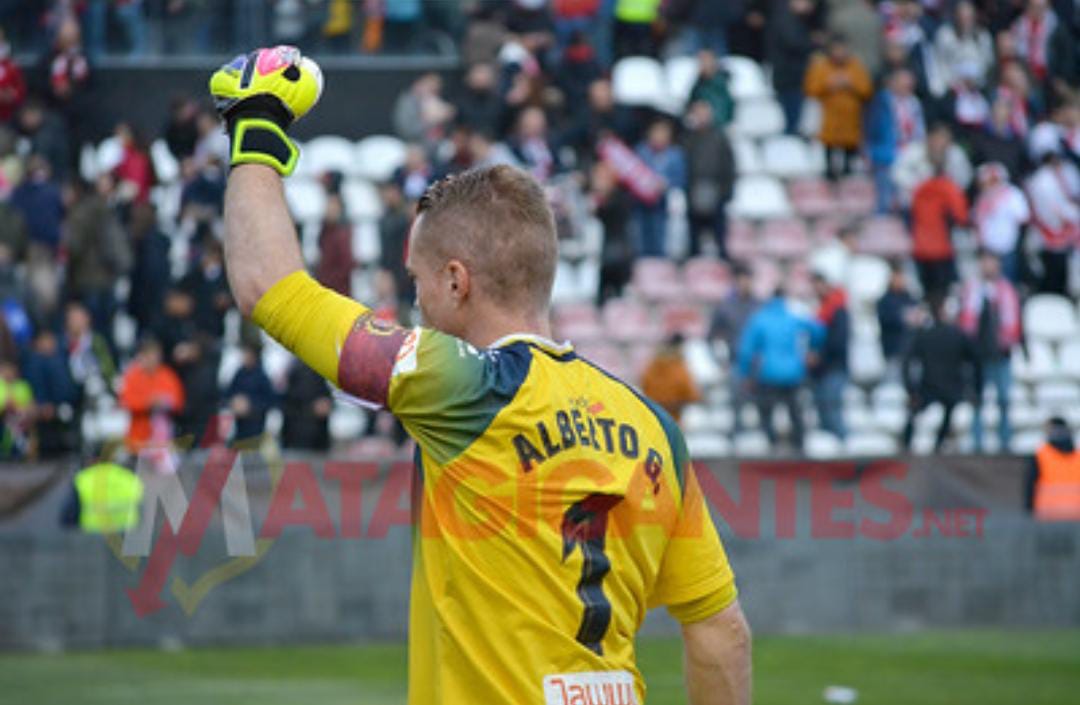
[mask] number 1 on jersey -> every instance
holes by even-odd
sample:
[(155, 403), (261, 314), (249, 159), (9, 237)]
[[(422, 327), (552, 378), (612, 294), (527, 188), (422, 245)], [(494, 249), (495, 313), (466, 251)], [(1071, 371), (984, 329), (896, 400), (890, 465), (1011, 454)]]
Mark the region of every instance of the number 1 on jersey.
[(564, 563), (579, 545), (583, 556), (582, 572), (576, 591), (584, 606), (583, 617), (576, 637), (578, 641), (600, 656), (603, 652), (601, 642), (610, 624), (611, 618), (611, 604), (603, 592), (602, 581), (610, 569), (610, 561), (605, 552), (605, 543), (609, 511), (623, 498), (615, 495), (593, 494), (571, 505), (564, 514), (561, 529), (563, 544), (562, 559)]

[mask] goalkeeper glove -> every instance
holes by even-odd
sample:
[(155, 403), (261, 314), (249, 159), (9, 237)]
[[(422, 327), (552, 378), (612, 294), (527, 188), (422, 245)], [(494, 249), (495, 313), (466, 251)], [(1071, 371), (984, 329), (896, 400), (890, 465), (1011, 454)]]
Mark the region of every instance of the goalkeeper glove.
[(216, 71), (210, 79), (210, 90), (218, 111), (224, 119), (231, 142), (230, 165), (254, 163), (272, 167), (285, 177), (292, 173), (299, 157), (299, 149), (285, 133), (289, 126), (309, 111), (319, 99), (323, 85), (321, 70), (313, 60), (302, 56), (297, 48), (288, 46), (260, 49), (237, 57)]

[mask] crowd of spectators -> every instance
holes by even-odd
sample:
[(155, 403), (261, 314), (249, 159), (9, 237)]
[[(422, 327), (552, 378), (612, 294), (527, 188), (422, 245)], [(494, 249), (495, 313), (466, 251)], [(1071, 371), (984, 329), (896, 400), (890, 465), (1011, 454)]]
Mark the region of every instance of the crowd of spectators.
[[(731, 263), (733, 293), (715, 312), (711, 337), (728, 350), (736, 427), (743, 426), (743, 407), (753, 402), (769, 439), (779, 442), (771, 411), (787, 406), (794, 449), (803, 446), (802, 389), (812, 391), (818, 426), (842, 439), (847, 433), (843, 407), (852, 332), (844, 266), (815, 266), (817, 257), (844, 263), (857, 251), (858, 222), (846, 226), (814, 258), (810, 316), (779, 287), (762, 301), (755, 298), (751, 263), (732, 261), (727, 235), (739, 164), (729, 131), (738, 106), (723, 58), (736, 53), (768, 64), (787, 131), (824, 145), (827, 180), (863, 179), (874, 185), (877, 214), (901, 219), (911, 233), (911, 257), (894, 262), (889, 288), (878, 305), (882, 350), (893, 378), (909, 387), (912, 416), (933, 400), (953, 405), (986, 381), (998, 390), (1001, 447), (1007, 447), (1010, 354), (1024, 343), (1019, 306), (1029, 291), (1068, 294), (1069, 268), (1080, 230), (1080, 106), (1080, 58), (1075, 49), (1080, 10), (1067, 0), (994, 3), (842, 0), (517, 0), (453, 3), (300, 1), (262, 2), (264, 26), (246, 27), (231, 15), (246, 3), (103, 1), (38, 3), (41, 13), (0, 8), (13, 25), (33, 17), (41, 61), (19, 66), (0, 36), (0, 361), (0, 396), (6, 406), (1, 452), (11, 456), (65, 452), (79, 443), (80, 411), (110, 394), (132, 415), (127, 441), (132, 450), (173, 437), (251, 439), (262, 435), (270, 409), (282, 408), (286, 444), (326, 448), (332, 402), (325, 385), (297, 366), (272, 379), (262, 367), (258, 335), (244, 329), (242, 364), (222, 380), (222, 343), (231, 306), (219, 237), (228, 143), (212, 110), (191, 98), (175, 98), (159, 136), (179, 166), (181, 187), (176, 218), (162, 218), (148, 137), (127, 124), (114, 128), (115, 158), (86, 182), (79, 158), (91, 121), (96, 55), (161, 50), (146, 21), (184, 24), (185, 32), (164, 32), (195, 52), (217, 47), (225, 26), (250, 45), (281, 40), (315, 47), (313, 52), (418, 50), (418, 23), (444, 33), (460, 49), (460, 81), (433, 72), (419, 76), (391, 107), (394, 129), (409, 146), (402, 167), (378, 187), (380, 260), (369, 295), (381, 317), (409, 320), (412, 291), (402, 264), (412, 204), (433, 180), (473, 167), (509, 162), (527, 170), (547, 187), (562, 235), (571, 238), (592, 217), (603, 227), (596, 303), (621, 296), (640, 257), (707, 256)], [(620, 58), (694, 55), (699, 69), (684, 109), (676, 114), (618, 103), (611, 76)], [(327, 286), (350, 294), (357, 263), (341, 174), (327, 173), (321, 183), (326, 199), (314, 269)], [(965, 391), (935, 384), (933, 367), (947, 357), (971, 361), (971, 383)], [(968, 227), (982, 250), (978, 267), (957, 267), (956, 229)], [(117, 313), (136, 325), (137, 350), (117, 344)], [(677, 202), (685, 203), (685, 242), (672, 240)], [(982, 444), (983, 423), (976, 418), (976, 447)]]

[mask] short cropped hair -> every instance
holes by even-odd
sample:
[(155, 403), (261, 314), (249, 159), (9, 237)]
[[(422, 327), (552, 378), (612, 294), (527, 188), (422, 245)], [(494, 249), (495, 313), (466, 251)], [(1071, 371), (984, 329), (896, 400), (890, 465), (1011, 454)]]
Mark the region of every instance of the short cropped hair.
[(554, 217), (542, 188), (531, 176), (514, 167), (499, 165), (468, 171), (448, 177), (430, 186), (418, 203), (417, 214), (423, 218), (417, 234), (424, 238), (424, 257), (436, 257), (441, 260), (458, 259), (466, 266), (485, 297), (539, 314), (549, 307), (557, 260), (557, 236)]

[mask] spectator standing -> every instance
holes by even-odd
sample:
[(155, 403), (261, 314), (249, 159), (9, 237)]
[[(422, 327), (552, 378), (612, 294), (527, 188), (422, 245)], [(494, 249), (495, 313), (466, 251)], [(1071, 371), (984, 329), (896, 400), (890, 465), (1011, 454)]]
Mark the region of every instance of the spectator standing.
[(353, 230), (345, 212), (345, 205), (340, 193), (329, 193), (318, 242), (320, 255), (316, 275), (319, 282), (344, 296), (350, 296), (352, 271), (356, 264), (353, 256), (352, 245)]
[(887, 78), (885, 88), (876, 95), (871, 105), (867, 127), (867, 150), (874, 177), (878, 214), (894, 213), (898, 205), (895, 185), (893, 181), (892, 170), (898, 156), (907, 145), (924, 140), (926, 136), (925, 120), (922, 105), (915, 93), (915, 80), (912, 72), (904, 67), (893, 71)]
[(972, 162), (979, 164), (994, 162), (1002, 164), (1008, 173), (1018, 176), (1026, 171), (1027, 157), (1022, 137), (1013, 129), (1009, 117), (1009, 104), (1005, 101), (995, 101), (990, 108), (990, 118), (983, 128), (971, 136)]
[(653, 33), (654, 25), (659, 19), (661, 0), (614, 0), (614, 16), (615, 20), (614, 41), (616, 59), (636, 55), (655, 56), (657, 52), (657, 44)]
[(769, 30), (766, 35), (766, 52), (768, 61), (773, 70), (773, 85), (785, 116), (786, 133), (790, 135), (798, 134), (804, 95), (804, 83), (811, 55), (815, 47), (812, 37), (812, 19), (814, 7), (812, 0), (774, 0), (769, 18)]
[(393, 280), (400, 304), (407, 306), (412, 305), (414, 288), (411, 278), (405, 268), (405, 260), (411, 217), (411, 213), (403, 195), (401, 187), (395, 181), (381, 184), (380, 194), (383, 205), (383, 212), (378, 222), (380, 243), (379, 268), (389, 273)]
[(969, 0), (962, 0), (955, 5), (952, 21), (940, 25), (934, 37), (934, 45), (937, 61), (943, 73), (943, 80), (949, 85), (953, 85), (958, 79), (957, 70), (964, 66), (973, 67), (974, 81), (977, 87), (984, 87), (994, 63), (994, 48), (990, 33), (979, 25), (974, 3)]
[(47, 161), (53, 174), (65, 175), (70, 168), (71, 154), (67, 127), (59, 114), (47, 108), (40, 99), (32, 95), (26, 101), (16, 115), (16, 128), (19, 135), (25, 139), (30, 153), (43, 156)]
[(151, 338), (142, 340), (135, 358), (129, 365), (122, 378), (119, 399), (120, 405), (130, 413), (131, 419), (126, 441), (129, 449), (135, 453), (152, 443), (156, 446), (172, 440), (172, 416), (182, 409), (184, 402), (183, 387), (175, 372), (163, 362), (161, 344)]
[(27, 226), (30, 242), (43, 248), (54, 256), (61, 242), (61, 230), (64, 214), (64, 205), (61, 190), (54, 180), (51, 166), (45, 158), (39, 155), (33, 155), (28, 159), (26, 177), (13, 192), (10, 203), (22, 216)]
[(847, 37), (853, 53), (864, 65), (871, 76), (879, 75), (883, 60), (883, 33), (882, 18), (873, 0), (847, 0), (843, 2), (827, 2), (827, 31)]
[(31, 388), (35, 402), (35, 416), (38, 455), (42, 457), (52, 457), (75, 450), (77, 433), (74, 411), (77, 400), (77, 390), (71, 378), (65, 357), (59, 347), (56, 335), (50, 329), (41, 329), (34, 337), (31, 349), (27, 352), (23, 366), (23, 375)]
[(464, 87), (455, 102), (459, 122), (475, 130), (496, 133), (502, 125), (504, 106), (498, 91), (498, 75), (493, 64), (484, 62), (475, 64), (468, 68), (465, 75)]
[(197, 121), (199, 111), (197, 102), (185, 95), (178, 95), (173, 98), (170, 104), (169, 119), (163, 130), (163, 137), (170, 152), (178, 162), (193, 156), (199, 135)]
[(734, 416), (734, 428), (736, 433), (743, 431), (742, 412), (743, 408), (750, 400), (747, 382), (739, 373), (737, 358), (741, 338), (748, 322), (762, 304), (753, 291), (753, 274), (749, 267), (740, 261), (733, 266), (734, 287), (729, 295), (718, 305), (712, 314), (708, 336), (711, 341), (723, 341), (730, 370), (729, 380)]
[(156, 326), (162, 312), (166, 291), (169, 285), (171, 268), (169, 259), (170, 241), (158, 228), (156, 212), (152, 204), (145, 204), (133, 206), (130, 228), (134, 254), (131, 278), (131, 292), (128, 299), (128, 312), (135, 319), (140, 337)]
[(748, 321), (739, 343), (738, 364), (740, 378), (751, 387), (764, 430), (774, 448), (778, 440), (773, 421), (773, 410), (779, 403), (786, 407), (792, 426), (792, 443), (797, 450), (802, 448), (804, 425), (797, 393), (807, 380), (807, 357), (810, 349), (819, 346), (825, 334), (819, 323), (794, 313), (786, 302), (782, 291), (778, 290)]
[(224, 256), (221, 243), (212, 234), (206, 233), (203, 238), (201, 249), (197, 262), (179, 283), (179, 287), (192, 299), (193, 305), (192, 319), (196, 330), (212, 340), (220, 340), (225, 332), (225, 317), (233, 303), (224, 266)]
[[(1012, 382), (1011, 368), (1013, 351), (1023, 344), (1020, 299), (1013, 285), (1002, 275), (1000, 259), (992, 252), (984, 250), (979, 255), (979, 273), (977, 278), (965, 282), (961, 296), (961, 308), (958, 322), (960, 327), (972, 340), (981, 365), (983, 379), (994, 386), (1000, 414), (998, 430), (1001, 452), (1008, 452), (1011, 435), (1009, 412)], [(974, 410), (973, 437), (976, 453), (983, 450), (983, 425), (981, 404)]]
[(653, 400), (668, 412), (676, 422), (680, 421), (682, 410), (688, 405), (700, 400), (701, 396), (683, 356), (681, 348), (683, 340), (681, 336), (675, 335), (660, 347), (655, 356), (646, 367), (642, 375), (642, 389), (646, 396)]
[(80, 390), (79, 408), (92, 400), (87, 397), (107, 394), (111, 390), (116, 373), (116, 366), (106, 338), (93, 330), (90, 311), (80, 302), (69, 302), (65, 311), (64, 339), (66, 343), (67, 365), (73, 382)]
[(843, 441), (847, 435), (844, 413), (844, 392), (848, 379), (848, 350), (851, 334), (850, 316), (847, 307), (847, 295), (844, 289), (829, 282), (824, 275), (818, 273), (813, 276), (813, 285), (819, 300), (817, 319), (825, 332), (820, 346), (813, 351), (811, 372), (814, 380), (814, 397), (821, 428)]
[(690, 103), (701, 101), (707, 102), (712, 109), (712, 115), (717, 128), (721, 129), (725, 127), (732, 121), (734, 114), (735, 102), (730, 90), (728, 73), (721, 66), (716, 54), (709, 50), (703, 50), (698, 53), (699, 74), (690, 92), (689, 99)]
[(25, 457), (32, 452), (34, 400), (32, 389), (29, 383), (20, 377), (19, 369), (16, 362), (8, 360), (0, 360), (0, 410), (3, 420), (3, 428), (0, 437), (0, 459), (16, 459)]
[(1080, 172), (1075, 165), (1067, 162), (1062, 157), (1060, 144), (1032, 144), (1033, 151), (1040, 165), (1028, 181), (1026, 190), (1030, 201), (1032, 223), (1039, 236), (1039, 255), (1042, 266), (1042, 273), (1038, 288), (1044, 292), (1065, 295), (1067, 291), (1069, 258), (1080, 238)]
[(262, 366), (259, 349), (251, 343), (243, 345), (243, 362), (233, 378), (225, 393), (229, 408), (235, 419), (233, 442), (251, 441), (261, 437), (265, 429), (266, 414), (275, 404), (276, 394), (271, 383)]
[(1046, 423), (1046, 440), (1032, 459), (1026, 485), (1026, 504), (1040, 521), (1080, 521), (1080, 455), (1075, 446), (1072, 433), (1065, 418), (1053, 417)]
[(892, 170), (893, 181), (897, 188), (897, 196), (904, 209), (910, 208), (916, 188), (942, 171), (960, 190), (967, 190), (973, 179), (973, 170), (970, 162), (963, 149), (954, 143), (951, 129), (945, 123), (938, 123), (933, 126), (928, 133), (925, 140), (912, 142), (902, 149)]
[(603, 226), (604, 238), (601, 250), (601, 266), (597, 299), (600, 306), (610, 298), (620, 296), (626, 284), (631, 279), (634, 250), (629, 227), (633, 203), (629, 194), (618, 182), (615, 172), (604, 162), (596, 162), (591, 173), (591, 190), (590, 197), (593, 213)]
[(955, 253), (952, 242), (952, 227), (967, 225), (969, 218), (967, 201), (963, 191), (940, 169), (937, 174), (925, 181), (915, 189), (911, 207), (913, 241), (912, 254), (918, 270), (921, 285), (926, 296), (942, 296), (956, 279)]
[(86, 534), (118, 535), (136, 527), (139, 521), (139, 510), (144, 492), (143, 482), (136, 473), (110, 459), (107, 452), (104, 457), (76, 473), (67, 498), (62, 508), (60, 520), (62, 526), (69, 528), (77, 527)]
[(592, 159), (596, 146), (604, 136), (611, 135), (628, 144), (634, 144), (640, 136), (640, 127), (633, 111), (625, 106), (616, 105), (610, 80), (602, 77), (589, 85), (587, 109), (572, 111), (569, 124), (561, 141), (575, 149), (579, 163), (587, 163)]
[(72, 144), (77, 150), (95, 133), (97, 110), (91, 96), (91, 67), (82, 47), (81, 33), (78, 22), (73, 15), (68, 15), (60, 22), (51, 52), (44, 54), (41, 72), (44, 84), (44, 92), (50, 104), (62, 114), (69, 130)]
[(1007, 108), (1009, 124), (1015, 133), (1022, 137), (1026, 137), (1033, 122), (1043, 112), (1037, 91), (1033, 89), (1029, 75), (1023, 64), (1018, 61), (1007, 61), (1001, 64), (999, 81), (992, 92), (991, 98), (992, 102), (1002, 102)]
[(65, 247), (68, 255), (67, 284), (69, 295), (81, 301), (90, 310), (95, 330), (107, 336), (111, 336), (112, 322), (116, 304), (113, 292), (116, 280), (130, 271), (133, 257), (127, 234), (123, 230), (105, 196), (100, 190), (87, 188), (83, 185), (74, 185), (70, 191), (70, 205), (66, 231)]
[(727, 206), (733, 195), (736, 176), (735, 155), (731, 144), (724, 130), (716, 125), (710, 104), (702, 100), (692, 103), (686, 117), (686, 131), (683, 142), (688, 161), (688, 174), (689, 178), (688, 199), (690, 223), (689, 257), (700, 255), (703, 239), (709, 232), (714, 237), (720, 257), (726, 258)]
[(940, 452), (950, 431), (953, 409), (964, 397), (966, 380), (973, 379), (975, 383), (975, 407), (979, 408), (982, 385), (982, 372), (980, 359), (970, 338), (945, 318), (945, 298), (934, 296), (929, 299), (932, 323), (914, 333), (903, 363), (904, 379), (909, 398), (909, 414), (903, 433), (903, 444), (905, 451), (911, 448), (915, 417), (933, 403), (940, 403), (944, 408), (944, 415), (936, 437), (935, 452)]
[(980, 246), (997, 256), (1000, 260), (1003, 273), (1012, 283), (1018, 283), (1020, 274), (1020, 262), (1019, 244), (1022, 231), (1029, 221), (1031, 214), (1026, 196), (1020, 189), (1010, 183), (1008, 171), (999, 163), (989, 163), (981, 165), (977, 172), (979, 192), (974, 208), (973, 222), (976, 228)]
[(213, 345), (201, 334), (177, 344), (173, 351), (173, 362), (183, 388), (184, 403), (176, 418), (176, 435), (178, 439), (189, 438), (192, 447), (206, 447), (219, 440), (215, 420), (220, 401), (217, 356), (213, 355)]
[(672, 189), (686, 189), (687, 171), (685, 155), (681, 147), (673, 144), (673, 127), (667, 119), (661, 119), (653, 123), (648, 131), (646, 140), (637, 147), (637, 154), (647, 166), (664, 179), (666, 186), (664, 195), (655, 203), (644, 203), (639, 200), (634, 210), (634, 220), (639, 240), (639, 253), (644, 256), (665, 257), (667, 248), (668, 195)]
[(398, 135), (406, 141), (435, 146), (443, 136), (447, 125), (454, 116), (454, 108), (442, 98), (443, 83), (441, 77), (435, 73), (428, 73), (417, 78), (407, 91), (400, 95), (395, 104), (393, 111), (393, 124)]
[(22, 71), (12, 57), (11, 45), (7, 40), (5, 32), (0, 27), (0, 123), (7, 123), (11, 121), (27, 97), (27, 89)]
[(819, 137), (826, 148), (827, 176), (833, 180), (851, 173), (853, 160), (862, 142), (863, 107), (872, 96), (873, 88), (869, 75), (859, 59), (851, 54), (846, 42), (842, 37), (834, 36), (829, 41), (827, 53), (817, 56), (812, 60), (805, 79), (804, 91), (807, 96), (819, 100), (822, 107), (822, 125)]
[(395, 173), (393, 178), (401, 186), (403, 195), (408, 202), (417, 203), (434, 179), (434, 173), (426, 152), (420, 145), (411, 145), (406, 148), (405, 162)]
[(1059, 22), (1058, 17), (1050, 7), (1049, 0), (1027, 0), (1025, 11), (1013, 24), (1012, 31), (1017, 53), (1025, 62), (1035, 79), (1040, 83), (1048, 79), (1050, 39), (1056, 29)]
[(283, 402), (284, 420), (282, 442), (283, 448), (322, 451), (329, 450), (330, 444), (329, 427), (329, 417), (334, 405), (325, 380), (305, 364), (295, 360), (288, 373)]
[(118, 183), (120, 200), (125, 204), (149, 202), (151, 188), (157, 183), (148, 145), (138, 130), (126, 123), (122, 123), (115, 129), (115, 135), (120, 142), (122, 149), (122, 156), (113, 173)]
[(890, 264), (890, 276), (887, 290), (875, 305), (879, 325), (882, 353), (887, 365), (887, 377), (894, 380), (901, 380), (901, 360), (910, 342), (911, 332), (918, 322), (920, 317), (919, 303), (910, 290), (903, 264), (897, 260)]
[(514, 135), (509, 142), (509, 146), (516, 160), (521, 164), (523, 169), (529, 173), (542, 184), (547, 184), (559, 169), (557, 154), (549, 138), (547, 116), (540, 107), (528, 107), (520, 113)]

